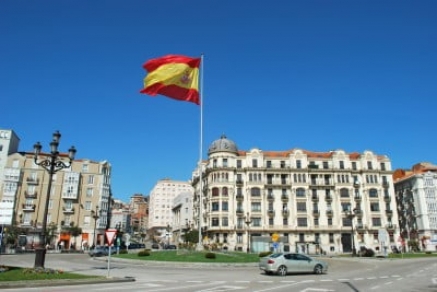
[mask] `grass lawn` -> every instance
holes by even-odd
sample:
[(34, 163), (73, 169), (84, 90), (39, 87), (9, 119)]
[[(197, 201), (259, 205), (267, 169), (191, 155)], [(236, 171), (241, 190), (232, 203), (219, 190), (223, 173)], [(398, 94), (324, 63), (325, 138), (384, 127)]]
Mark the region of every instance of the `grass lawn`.
[(40, 269), (26, 268), (14, 267), (0, 266), (0, 282), (7, 281), (17, 281), (40, 280), (50, 280), (73, 279), (80, 279), (103, 278), (98, 276), (85, 275), (65, 272), (59, 270), (47, 269)]
[(409, 258), (407, 259), (416, 258), (422, 258), (433, 257), (437, 257), (437, 253), (432, 253), (419, 252), (415, 253), (411, 253), (395, 254), (393, 253), (389, 254), (388, 258), (395, 259), (400, 259), (405, 258), (403, 259)]
[(222, 253), (214, 252), (216, 258), (211, 259), (205, 257), (206, 252), (192, 251), (186, 251), (180, 250), (178, 251), (170, 250), (167, 251), (150, 251), (150, 256), (138, 256), (138, 252), (133, 253), (129, 254), (125, 254), (113, 255), (116, 257), (128, 259), (132, 259), (150, 261), (159, 261), (182, 262), (187, 262), (210, 263), (255, 263), (259, 262), (259, 254), (249, 254), (241, 252), (230, 252)]

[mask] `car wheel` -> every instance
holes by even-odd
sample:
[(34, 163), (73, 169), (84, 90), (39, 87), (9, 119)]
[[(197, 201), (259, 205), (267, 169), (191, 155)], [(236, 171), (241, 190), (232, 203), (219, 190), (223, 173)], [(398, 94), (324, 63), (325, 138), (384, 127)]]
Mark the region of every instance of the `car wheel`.
[(277, 273), (278, 271), (278, 275), (282, 276), (286, 276), (287, 274), (287, 270), (286, 266), (283, 265), (279, 267)]
[(314, 273), (317, 274), (322, 274), (323, 269), (321, 265), (316, 265), (314, 269)]

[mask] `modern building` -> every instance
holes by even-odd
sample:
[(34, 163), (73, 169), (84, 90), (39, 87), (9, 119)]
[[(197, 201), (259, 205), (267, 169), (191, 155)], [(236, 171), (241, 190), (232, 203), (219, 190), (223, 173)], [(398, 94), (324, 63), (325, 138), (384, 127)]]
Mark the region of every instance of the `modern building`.
[[(0, 190), (3, 189), (4, 171), (9, 155), (18, 151), (19, 142), (20, 140), (13, 130), (0, 129)], [(0, 202), (0, 224), (5, 225), (9, 225), (12, 221), (13, 211), (14, 197), (8, 196), (3, 196)], [(15, 175), (11, 173), (7, 175)]]
[(208, 149), (208, 158), (202, 163), (201, 170), (197, 169), (193, 172), (192, 182), (194, 189), (193, 209), (196, 228), (201, 227), (202, 243), (206, 245), (215, 244), (234, 250), (257, 252), (272, 250), (294, 251), (313, 253), (339, 253), (356, 251), (362, 246), (384, 253), (395, 242), (399, 233), (390, 159), (384, 155), (378, 155), (370, 151), (359, 153), (348, 153), (342, 150), (315, 152), (299, 149), (280, 151), (266, 151), (256, 148), (246, 151), (238, 149), (236, 144), (224, 136), (213, 142)]
[(159, 180), (150, 193), (149, 198), (149, 220), (148, 224), (149, 234), (152, 234), (154, 241), (162, 241), (162, 243), (168, 243), (172, 235), (173, 224), (174, 220), (173, 215), (174, 199), (181, 194), (193, 194), (193, 188), (189, 181), (178, 181), (167, 178), (165, 179)]
[[(12, 202), (12, 214), (9, 225), (26, 231), (27, 237), (23, 245), (35, 247), (41, 244), (39, 236), (42, 230), (42, 221), (47, 220), (48, 235), (53, 247), (59, 246), (79, 248), (93, 244), (103, 244), (105, 231), (108, 222), (111, 176), (111, 164), (106, 161), (98, 162), (86, 159), (73, 161), (71, 166), (55, 173), (52, 180), (50, 193), (48, 192), (49, 178), (49, 172), (34, 163), (34, 153), (24, 152), (17, 152), (9, 155), (3, 173), (4, 186), (0, 191), (1, 201), (8, 200)], [(82, 233), (75, 236), (71, 231), (72, 226), (82, 229)], [(59, 153), (60, 159), (68, 160), (68, 153)], [(43, 213), (48, 199), (48, 213), (46, 219)], [(38, 159), (47, 159), (49, 154), (41, 153)]]
[(394, 185), (399, 219), (400, 233), (404, 242), (412, 240), (419, 242), (419, 248), (435, 251), (437, 243), (437, 165), (429, 163), (423, 162), (414, 165), (411, 170), (399, 169), (395, 170), (393, 174)]

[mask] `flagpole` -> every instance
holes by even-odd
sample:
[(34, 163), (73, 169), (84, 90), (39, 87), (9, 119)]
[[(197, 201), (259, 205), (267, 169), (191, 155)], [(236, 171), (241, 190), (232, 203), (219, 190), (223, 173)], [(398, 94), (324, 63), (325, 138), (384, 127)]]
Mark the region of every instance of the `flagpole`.
[(203, 135), (203, 106), (204, 102), (203, 95), (203, 68), (204, 56), (205, 55), (201, 54), (200, 73), (200, 126), (199, 161), (199, 184), (200, 188), (199, 195), (199, 200), (198, 235), (198, 249), (199, 251), (203, 250), (202, 245), (202, 232), (201, 219), (203, 211), (202, 205), (203, 193), (202, 163)]

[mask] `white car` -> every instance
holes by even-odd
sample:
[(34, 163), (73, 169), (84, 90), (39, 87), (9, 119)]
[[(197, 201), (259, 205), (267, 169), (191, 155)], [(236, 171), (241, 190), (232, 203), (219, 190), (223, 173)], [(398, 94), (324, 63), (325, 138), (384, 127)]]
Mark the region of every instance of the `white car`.
[(259, 262), (259, 268), (267, 274), (278, 274), (284, 276), (290, 273), (312, 273), (319, 274), (326, 273), (328, 269), (328, 264), (321, 260), (315, 259), (309, 256), (303, 254), (295, 253), (275, 253), (268, 256), (261, 258)]

